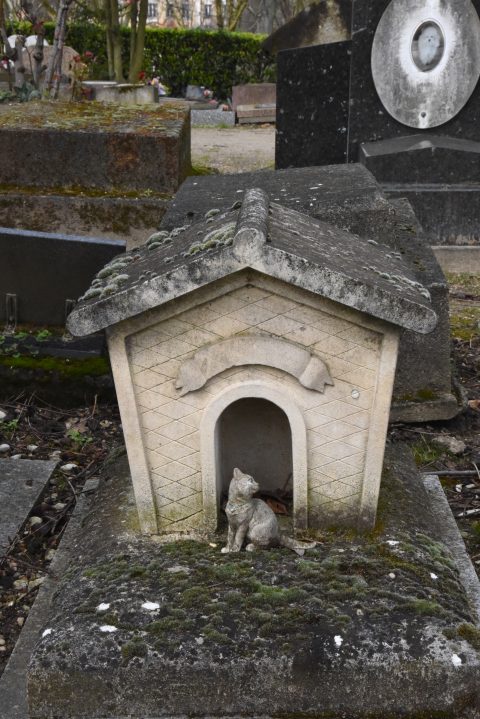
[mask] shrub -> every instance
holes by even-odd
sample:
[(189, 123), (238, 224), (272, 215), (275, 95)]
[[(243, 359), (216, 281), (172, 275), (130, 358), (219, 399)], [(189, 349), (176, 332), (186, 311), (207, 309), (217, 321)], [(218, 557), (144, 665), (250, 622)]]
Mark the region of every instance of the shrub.
[[(264, 36), (244, 33), (197, 29), (178, 29), (146, 28), (144, 69), (148, 77), (158, 76), (170, 89), (173, 95), (181, 95), (188, 84), (203, 85), (214, 91), (215, 97), (224, 99), (231, 95), (232, 85), (254, 82), (267, 82), (275, 80), (275, 62), (263, 53), (261, 45)], [(69, 23), (66, 42), (80, 54), (90, 50), (97, 58), (92, 68), (94, 79), (108, 79), (105, 32), (102, 26), (93, 22)], [(130, 31), (128, 27), (121, 27), (124, 67), (128, 68)], [(29, 35), (33, 31), (28, 23), (17, 23), (8, 30)], [(53, 44), (54, 23), (45, 23), (46, 39)]]

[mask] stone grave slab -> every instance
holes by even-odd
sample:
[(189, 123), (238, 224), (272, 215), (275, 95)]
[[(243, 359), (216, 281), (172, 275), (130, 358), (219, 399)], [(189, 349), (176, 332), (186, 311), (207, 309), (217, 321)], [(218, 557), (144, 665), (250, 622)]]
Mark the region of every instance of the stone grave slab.
[(66, 300), (76, 301), (89, 285), (92, 275), (111, 259), (125, 251), (126, 241), (105, 238), (83, 237), (0, 228), (0, 250), (3, 260), (0, 266), (0, 291), (2, 300), (0, 306), (0, 324), (7, 324), (5, 295), (16, 296), (17, 323), (54, 326), (64, 326), (66, 318)]
[(62, 193), (59, 187), (54, 194), (38, 188), (17, 188), (0, 191), (0, 227), (37, 232), (55, 233), (108, 239), (126, 242), (128, 250), (143, 243), (158, 227), (168, 204), (168, 200), (163, 193), (150, 193), (138, 196), (128, 192), (116, 194), (83, 191), (77, 196), (67, 190)]
[[(69, 187), (78, 194), (84, 189), (143, 191), (172, 194), (186, 176), (190, 168), (190, 147), (189, 114), (187, 107), (167, 101), (154, 108), (121, 107), (98, 103), (84, 103), (34, 102), (22, 105), (3, 105), (0, 109), (0, 139), (3, 162), (0, 171), (0, 184), (12, 189), (16, 187), (41, 187), (54, 192), (56, 187)], [(42, 171), (34, 172), (30, 163), (17, 161), (20, 156), (33, 156)]]
[(231, 111), (227, 111), (215, 109), (191, 109), (191, 126), (200, 126), (204, 125), (213, 127), (226, 125), (234, 127), (235, 123), (235, 113)]
[(401, 340), (391, 417), (396, 420), (419, 421), (453, 417), (459, 410), (458, 402), (452, 390), (448, 309), (448, 290), (446, 281), (431, 249), (424, 241), (416, 219), (408, 203), (400, 202), (392, 205), (381, 192), (372, 175), (360, 165), (345, 165), (247, 173), (218, 177), (189, 178), (180, 189), (163, 218), (161, 228), (167, 230), (197, 221), (210, 209), (226, 209), (241, 198), (246, 187), (257, 186), (269, 192), (273, 200), (288, 207), (299, 210), (366, 238), (386, 243), (401, 251), (415, 269), (418, 280), (428, 288), (439, 320), (436, 330), (430, 334), (414, 338), (408, 331), (404, 332)]
[(2, 520), (0, 524), (0, 555), (4, 554), (18, 531), (25, 520), (49, 479), (57, 463), (56, 461), (36, 460), (24, 460), (0, 459), (0, 505), (2, 509)]
[(449, 524), (455, 524), (451, 514), (438, 513), (438, 490), (430, 479), (425, 488), (403, 447), (389, 448), (382, 485), (381, 522), (375, 535), (343, 537), (333, 530), (325, 533), (323, 542), (301, 559), (286, 549), (224, 555), (220, 552), (223, 536), (211, 537), (209, 542), (177, 541), (161, 544), (139, 534), (129, 475), (125, 464), (115, 466), (115, 481), (104, 482), (76, 540), (66, 576), (59, 581), (49, 614), (28, 668), (28, 698), (30, 719), (58, 716), (68, 719), (122, 719), (130, 715), (150, 719), (185, 716), (274, 716), (288, 712), (321, 717), (347, 715), (353, 719), (368, 715), (413, 717), (442, 715), (470, 719), (479, 711), (478, 680), (480, 657), (474, 646), (478, 632), (478, 581), (473, 574), (465, 588), (465, 550), (457, 536), (452, 554)]
[(239, 124), (271, 122), (275, 122), (276, 116), (276, 107), (274, 103), (263, 103), (259, 104), (244, 104), (238, 105), (236, 113)]
[(235, 113), (239, 105), (254, 105), (262, 103), (272, 104), (276, 103), (276, 83), (248, 83), (248, 84), (232, 86), (232, 108)]

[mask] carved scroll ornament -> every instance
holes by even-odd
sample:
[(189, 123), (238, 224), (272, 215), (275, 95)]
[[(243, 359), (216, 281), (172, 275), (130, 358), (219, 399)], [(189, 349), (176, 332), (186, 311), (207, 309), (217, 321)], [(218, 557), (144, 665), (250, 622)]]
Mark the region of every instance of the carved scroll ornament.
[(263, 365), (282, 370), (297, 378), (304, 387), (324, 393), (325, 385), (334, 385), (326, 363), (314, 356), (306, 349), (284, 340), (268, 336), (255, 335), (234, 337), (202, 348), (182, 364), (177, 377), (176, 388), (180, 390), (180, 396), (203, 387), (209, 379), (232, 367), (247, 365)]

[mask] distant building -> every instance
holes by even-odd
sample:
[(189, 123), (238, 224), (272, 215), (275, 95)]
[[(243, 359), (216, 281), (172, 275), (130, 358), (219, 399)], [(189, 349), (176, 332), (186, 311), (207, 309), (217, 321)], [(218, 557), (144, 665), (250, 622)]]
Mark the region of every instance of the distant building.
[(216, 27), (215, 8), (213, 0), (149, 0), (148, 5), (147, 24), (152, 27), (185, 28), (206, 27), (204, 28)]

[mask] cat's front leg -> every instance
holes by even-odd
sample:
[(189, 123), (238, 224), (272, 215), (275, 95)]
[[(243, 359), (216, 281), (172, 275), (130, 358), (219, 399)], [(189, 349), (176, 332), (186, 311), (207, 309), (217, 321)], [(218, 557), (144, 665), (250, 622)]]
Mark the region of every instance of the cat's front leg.
[(248, 523), (240, 525), (237, 530), (235, 534), (235, 538), (232, 549), (229, 551), (235, 552), (239, 552), (243, 545), (247, 531), (248, 527)]
[(221, 549), (221, 553), (228, 553), (236, 550), (233, 550), (234, 543), (235, 537), (235, 533), (233, 529), (229, 523), (228, 528), (228, 530), (227, 545)]

